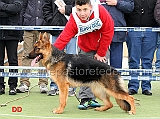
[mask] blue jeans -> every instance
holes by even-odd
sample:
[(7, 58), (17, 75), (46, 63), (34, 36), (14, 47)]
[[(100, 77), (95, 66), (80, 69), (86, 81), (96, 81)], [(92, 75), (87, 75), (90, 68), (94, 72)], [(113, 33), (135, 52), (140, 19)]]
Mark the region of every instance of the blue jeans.
[(157, 47), (156, 56), (156, 60), (155, 65), (156, 69), (159, 68), (160, 68), (160, 34), (159, 32), (158, 38)]
[[(67, 54), (77, 54), (77, 38), (72, 38), (68, 44), (66, 45), (65, 49)], [(51, 80), (50, 86), (51, 90), (54, 89), (58, 89), (58, 86), (54, 83), (52, 79)], [(55, 42), (58, 36), (52, 36), (52, 44)], [(69, 90), (71, 89), (70, 87)], [(75, 87), (74, 90), (76, 89)]]
[(112, 42), (110, 46), (110, 65), (115, 68), (122, 68), (122, 64), (123, 50), (123, 42)]
[[(76, 39), (75, 37), (71, 39), (70, 42), (69, 41), (65, 48), (66, 52), (66, 54), (78, 54), (77, 47), (77, 37)], [(53, 45), (56, 40), (58, 36), (52, 36), (52, 43)]]
[[(152, 67), (152, 63), (157, 42), (158, 34), (157, 32), (143, 31), (135, 31), (131, 32), (128, 32), (126, 40), (127, 45), (128, 49), (129, 67), (131, 69), (139, 69), (140, 64), (140, 60), (141, 62), (142, 69), (151, 69)], [(129, 90), (132, 89), (138, 92), (139, 84), (140, 81), (138, 80), (129, 80), (128, 86)], [(151, 85), (150, 81), (143, 80), (141, 84), (142, 92), (144, 92), (146, 90), (151, 90)]]

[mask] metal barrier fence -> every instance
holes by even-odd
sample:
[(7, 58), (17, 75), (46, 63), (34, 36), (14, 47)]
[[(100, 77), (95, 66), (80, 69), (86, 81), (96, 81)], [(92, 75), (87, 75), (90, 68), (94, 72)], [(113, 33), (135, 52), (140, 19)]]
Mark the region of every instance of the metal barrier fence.
[[(0, 72), (0, 78), (1, 77), (19, 77), (36, 78), (49, 78), (49, 75), (46, 71), (44, 67), (40, 67), (18, 66), (0, 66), (0, 71), (3, 69), (4, 69), (4, 72)], [(125, 80), (147, 80), (156, 81), (160, 81), (160, 70), (150, 69), (117, 69), (121, 74), (122, 78)], [(1, 25), (0, 28), (2, 30), (63, 30), (64, 28), (64, 26), (5, 26)], [(154, 27), (156, 28), (150, 27), (115, 27), (114, 31), (143, 31), (158, 32), (160, 31), (160, 27)], [(18, 69), (18, 73), (9, 72), (9, 69)], [(29, 73), (26, 72), (29, 71)]]
[[(45, 67), (36, 67), (26, 66), (28, 67), (24, 66), (0, 66), (0, 71), (3, 69), (4, 69), (4, 72), (0, 72), (0, 76), (1, 77), (18, 77), (35, 78), (48, 78), (50, 77), (48, 73), (46, 72)], [(160, 81), (160, 70), (150, 69), (117, 69), (120, 73), (123, 79), (126, 80), (145, 80), (156, 81)], [(9, 72), (9, 69), (18, 69), (18, 72), (17, 73), (11, 72)]]
[[(0, 66), (0, 72), (1, 70), (0, 75), (0, 77), (17, 77), (32, 78), (49, 78), (49, 74), (46, 72), (45, 67), (36, 67), (26, 66), (28, 67), (24, 66)], [(9, 69), (18, 69), (18, 70), (17, 74), (16, 72), (9, 72)], [(4, 69), (3, 73), (2, 70), (2, 69)]]

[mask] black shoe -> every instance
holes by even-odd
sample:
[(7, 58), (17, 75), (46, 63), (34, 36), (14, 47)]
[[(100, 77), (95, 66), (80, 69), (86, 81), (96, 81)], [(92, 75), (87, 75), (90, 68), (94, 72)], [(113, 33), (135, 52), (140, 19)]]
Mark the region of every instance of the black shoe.
[(131, 89), (128, 91), (129, 96), (130, 95), (138, 94), (137, 93), (135, 90)]
[(16, 95), (17, 91), (16, 93), (16, 88), (10, 88), (9, 93), (9, 95)]
[(150, 90), (146, 90), (142, 92), (142, 94), (147, 95), (152, 95), (152, 92)]
[(1, 88), (0, 91), (0, 95), (5, 94), (5, 92), (4, 88)]

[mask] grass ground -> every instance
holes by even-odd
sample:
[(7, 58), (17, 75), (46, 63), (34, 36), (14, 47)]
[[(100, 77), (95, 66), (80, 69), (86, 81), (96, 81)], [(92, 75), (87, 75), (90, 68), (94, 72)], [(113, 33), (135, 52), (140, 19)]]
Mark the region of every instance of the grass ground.
[[(39, 118), (46, 119), (54, 118), (52, 119), (65, 119), (76, 118), (83, 119), (81, 118), (91, 119), (95, 118), (96, 119), (104, 118), (108, 119), (111, 118), (116, 119), (120, 118), (125, 119), (140, 119), (138, 118), (145, 119), (160, 119), (160, 112), (159, 114), (160, 106), (160, 82), (158, 81), (154, 81), (156, 82), (152, 82), (152, 88), (153, 96), (146, 96), (141, 94), (141, 89), (140, 89), (138, 94), (133, 96), (137, 99), (141, 101), (135, 101), (141, 105), (136, 104), (136, 115), (130, 115), (119, 108), (114, 99), (112, 97), (111, 99), (114, 105), (115, 106), (111, 109), (107, 111), (102, 112), (98, 112), (94, 111), (94, 109), (83, 110), (79, 110), (77, 107), (78, 103), (79, 104), (78, 100), (74, 97), (70, 97), (68, 98), (68, 102), (63, 114), (54, 114), (51, 112), (53, 108), (57, 107), (59, 102), (58, 97), (59, 96), (48, 96), (45, 94), (41, 94), (40, 95), (38, 86), (34, 87), (31, 91), (29, 96), (25, 98), (9, 103), (8, 105), (4, 107), (0, 107), (0, 119), (29, 119), (33, 118), (35, 119)], [(2, 95), (0, 95), (0, 104), (4, 104), (6, 102), (26, 95), (28, 93), (22, 94), (18, 94), (14, 96), (8, 95), (8, 88), (6, 88), (6, 94)], [(12, 107), (14, 106), (18, 107), (18, 106), (22, 107), (22, 112), (12, 112)], [(37, 83), (37, 79), (31, 79), (32, 86), (36, 85)], [(104, 104), (99, 100), (98, 99), (99, 103)], [(126, 85), (127, 83), (129, 81), (126, 81)]]

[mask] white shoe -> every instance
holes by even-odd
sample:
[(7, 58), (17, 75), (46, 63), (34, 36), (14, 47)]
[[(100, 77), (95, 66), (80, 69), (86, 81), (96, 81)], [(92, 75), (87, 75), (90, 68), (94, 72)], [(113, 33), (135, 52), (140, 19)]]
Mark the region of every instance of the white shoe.
[(21, 83), (17, 89), (17, 93), (24, 93), (29, 91), (29, 87), (23, 83)]
[(76, 95), (76, 91), (74, 91), (74, 88), (69, 88), (68, 95), (69, 96), (71, 97)]
[(50, 92), (49, 90), (47, 95), (50, 96), (54, 96), (59, 94), (59, 91), (56, 89), (51, 89)]
[(40, 92), (43, 93), (47, 93), (48, 92), (47, 85), (43, 83), (44, 84), (40, 84), (39, 89), (40, 87)]

